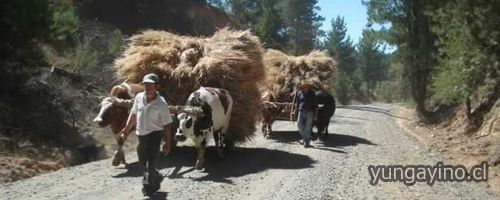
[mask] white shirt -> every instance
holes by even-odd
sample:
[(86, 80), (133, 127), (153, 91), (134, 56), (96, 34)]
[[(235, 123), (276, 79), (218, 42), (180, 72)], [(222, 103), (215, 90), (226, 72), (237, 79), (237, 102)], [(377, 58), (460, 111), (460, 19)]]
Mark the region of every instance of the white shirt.
[(141, 92), (135, 97), (133, 106), (130, 113), (136, 114), (137, 118), (136, 127), (136, 135), (142, 136), (150, 133), (154, 131), (160, 131), (164, 130), (164, 126), (172, 122), (172, 118), (169, 110), (167, 102), (158, 93), (155, 99), (148, 104), (146, 98), (145, 92)]

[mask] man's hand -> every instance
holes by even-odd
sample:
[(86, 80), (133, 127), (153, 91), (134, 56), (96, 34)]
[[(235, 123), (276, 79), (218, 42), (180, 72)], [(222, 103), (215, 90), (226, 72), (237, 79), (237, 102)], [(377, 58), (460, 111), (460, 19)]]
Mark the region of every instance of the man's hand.
[(128, 135), (126, 132), (125, 128), (121, 130), (119, 134), (118, 142), (119, 146), (122, 146)]
[(170, 154), (171, 151), (170, 142), (169, 142), (165, 140), (163, 146), (163, 148), (162, 149), (164, 154), (166, 155)]

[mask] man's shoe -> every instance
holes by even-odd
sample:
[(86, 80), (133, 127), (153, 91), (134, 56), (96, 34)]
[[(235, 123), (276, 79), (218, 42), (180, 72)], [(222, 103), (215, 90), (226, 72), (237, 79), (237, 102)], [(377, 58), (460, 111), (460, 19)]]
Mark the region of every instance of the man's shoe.
[(161, 186), (161, 184), (165, 177), (164, 175), (160, 173), (159, 175), (158, 184), (157, 182), (158, 188), (158, 190)]
[(157, 183), (157, 184), (150, 186), (148, 187), (150, 187), (153, 194), (157, 192), (161, 187), (161, 184), (165, 177), (163, 174), (159, 173), (159, 177)]
[(306, 142), (304, 143), (304, 147), (307, 148), (311, 147), (309, 140), (308, 142)]
[(152, 190), (154, 189), (150, 186), (143, 186), (142, 190), (143, 196), (145, 196), (152, 197), (150, 196), (154, 195), (155, 191)]

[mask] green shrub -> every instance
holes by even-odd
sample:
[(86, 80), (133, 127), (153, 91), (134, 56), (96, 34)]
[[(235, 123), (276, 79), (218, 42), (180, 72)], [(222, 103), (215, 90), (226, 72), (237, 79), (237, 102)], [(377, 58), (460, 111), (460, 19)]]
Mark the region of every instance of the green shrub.
[(118, 55), (121, 51), (123, 49), (121, 49), (124, 43), (123, 35), (119, 29), (115, 29), (112, 33), (108, 43), (108, 54), (110, 54), (114, 56)]
[(376, 98), (384, 102), (391, 103), (397, 101), (398, 101), (399, 91), (400, 91), (399, 84), (395, 81), (384, 81), (379, 83), (378, 83), (375, 89), (375, 92)]
[(69, 50), (64, 53), (64, 56), (66, 60), (65, 65), (65, 67), (74, 72), (82, 72), (86, 69), (90, 67), (94, 67), (97, 66), (99, 59), (99, 55), (97, 51), (91, 46), (89, 41), (85, 41), (83, 42), (79, 42), (76, 47)]
[(72, 0), (48, 0), (49, 8), (52, 14), (51, 18), (50, 33), (51, 38), (55, 40), (63, 40), (77, 31), (79, 26), (79, 19), (75, 12), (74, 6), (73, 5)]
[(350, 99), (351, 101), (350, 95), (351, 91), (350, 86), (351, 85), (350, 82), (349, 76), (344, 72), (340, 72), (338, 76), (335, 80), (334, 88), (337, 100), (341, 103), (341, 104), (346, 105), (350, 104)]

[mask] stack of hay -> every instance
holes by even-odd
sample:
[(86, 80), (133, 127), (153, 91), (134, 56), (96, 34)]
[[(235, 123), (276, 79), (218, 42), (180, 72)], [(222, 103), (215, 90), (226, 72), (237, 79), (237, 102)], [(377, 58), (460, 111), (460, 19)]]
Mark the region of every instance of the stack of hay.
[(260, 40), (248, 31), (234, 31), (227, 29), (221, 29), (209, 38), (200, 38), (181, 36), (162, 31), (145, 31), (130, 38), (129, 47), (120, 58), (115, 61), (115, 65), (118, 69), (118, 77), (134, 82), (139, 82), (146, 73), (156, 73), (160, 78), (160, 86), (159, 90), (168, 94), (167, 102), (172, 105), (184, 105), (190, 93), (196, 90), (201, 86), (223, 88), (229, 91), (234, 100), (234, 104), (228, 133), (232, 135), (234, 141), (240, 143), (245, 142), (253, 136), (255, 131), (255, 124), (258, 119), (262, 106), (258, 84), (265, 79), (265, 75), (262, 60), (262, 52)]
[(294, 56), (289, 56), (280, 51), (271, 49), (267, 49), (264, 55), (263, 61), (266, 69), (266, 76), (267, 78), (260, 87), (261, 91), (268, 91), (273, 93), (279, 101), (289, 102), (291, 101), (291, 97), (304, 79), (312, 83), (313, 89), (318, 90), (322, 89), (327, 90), (330, 88), (332, 75), (333, 75), (336, 63), (325, 51), (313, 51), (306, 55), (296, 57)]

